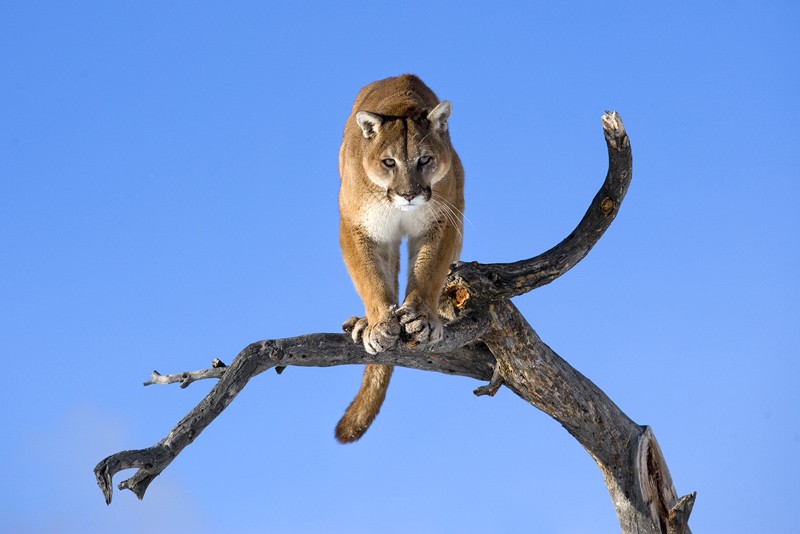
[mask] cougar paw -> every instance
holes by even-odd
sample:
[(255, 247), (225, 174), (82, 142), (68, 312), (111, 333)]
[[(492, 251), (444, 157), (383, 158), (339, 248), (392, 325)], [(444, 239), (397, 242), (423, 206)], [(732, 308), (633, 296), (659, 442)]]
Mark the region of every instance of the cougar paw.
[(354, 316), (345, 321), (342, 326), (344, 332), (349, 333), (355, 343), (363, 343), (365, 350), (371, 354), (376, 354), (391, 348), (395, 346), (400, 335), (401, 328), (393, 306), (386, 313), (384, 318), (373, 325), (369, 324), (367, 317), (358, 318)]
[(384, 318), (373, 325), (366, 323), (361, 336), (366, 351), (371, 354), (375, 354), (382, 352), (395, 346), (399, 338), (401, 330), (400, 323), (394, 313), (390, 313)]
[(440, 341), (443, 336), (443, 330), (441, 321), (437, 314), (420, 307), (404, 306), (396, 311), (400, 323), (405, 333), (404, 340), (411, 345), (434, 343)]
[(361, 342), (363, 331), (367, 323), (366, 317), (360, 318), (356, 316), (352, 316), (345, 321), (342, 325), (342, 330), (346, 333), (350, 334), (354, 342), (359, 343)]

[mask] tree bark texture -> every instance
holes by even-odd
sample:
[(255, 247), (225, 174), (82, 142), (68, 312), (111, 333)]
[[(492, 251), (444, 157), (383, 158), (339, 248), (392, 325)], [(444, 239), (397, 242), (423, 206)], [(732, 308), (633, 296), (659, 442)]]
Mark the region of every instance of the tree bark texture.
[(136, 468), (135, 474), (117, 487), (131, 490), (141, 499), (150, 483), (227, 407), (252, 377), (273, 367), (279, 372), (287, 366), (325, 366), (377, 363), (464, 376), (489, 382), (475, 390), (475, 395), (493, 395), (502, 385), (558, 421), (593, 457), (602, 473), (623, 533), (689, 534), (688, 521), (695, 499), (694, 493), (678, 498), (664, 458), (651, 428), (634, 423), (594, 384), (555, 353), (540, 338), (509, 299), (553, 281), (583, 259), (615, 218), (632, 177), (632, 159), (629, 139), (618, 114), (609, 111), (601, 117), (610, 160), (607, 177), (576, 229), (557, 246), (533, 258), (505, 264), (458, 263), (451, 268), (439, 311), (447, 320), (444, 339), (433, 346), (412, 348), (404, 346), (375, 355), (366, 354), (362, 346), (354, 344), (348, 334), (316, 334), (252, 343), (239, 353), (229, 366), (216, 362), (211, 369), (167, 375), (155, 373), (145, 385), (179, 383), (184, 388), (196, 380), (211, 378), (220, 380), (197, 407), (184, 417), (166, 437), (149, 448), (119, 452), (104, 459), (95, 467), (96, 478), (108, 504), (113, 496), (112, 477), (121, 470)]

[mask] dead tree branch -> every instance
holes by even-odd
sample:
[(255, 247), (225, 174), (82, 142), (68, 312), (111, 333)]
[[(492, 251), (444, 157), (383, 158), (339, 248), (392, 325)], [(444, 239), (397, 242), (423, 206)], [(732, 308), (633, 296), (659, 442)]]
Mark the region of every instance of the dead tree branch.
[(609, 153), (609, 168), (605, 181), (591, 203), (586, 213), (572, 233), (557, 245), (536, 257), (511, 263), (499, 264), (460, 263), (451, 275), (452, 280), (483, 301), (506, 299), (520, 295), (549, 283), (565, 273), (584, 258), (614, 220), (629, 186), (632, 175), (632, 157), (629, 140), (618, 113), (607, 113), (601, 117)]
[(142, 498), (148, 486), (232, 401), (252, 377), (273, 367), (279, 370), (287, 366), (326, 366), (377, 363), (470, 377), (490, 383), (475, 390), (476, 395), (492, 395), (503, 385), (556, 420), (587, 449), (601, 469), (623, 533), (689, 534), (688, 521), (695, 499), (694, 493), (678, 498), (663, 456), (650, 428), (633, 423), (601, 390), (548, 347), (508, 299), (554, 281), (586, 256), (615, 218), (630, 182), (632, 166), (630, 143), (620, 117), (614, 112), (605, 114), (602, 121), (609, 154), (608, 176), (575, 230), (558, 245), (536, 257), (508, 264), (459, 263), (453, 267), (448, 279), (440, 312), (448, 319), (444, 339), (433, 347), (402, 347), (371, 356), (344, 334), (315, 334), (253, 343), (240, 352), (229, 366), (171, 375), (154, 374), (148, 384), (181, 383), (182, 388), (199, 379), (212, 378), (220, 379), (200, 404), (182, 419), (166, 437), (149, 448), (115, 453), (102, 461), (94, 468), (98, 483), (108, 503), (112, 497), (112, 477), (121, 470), (136, 468), (135, 474), (118, 485)]

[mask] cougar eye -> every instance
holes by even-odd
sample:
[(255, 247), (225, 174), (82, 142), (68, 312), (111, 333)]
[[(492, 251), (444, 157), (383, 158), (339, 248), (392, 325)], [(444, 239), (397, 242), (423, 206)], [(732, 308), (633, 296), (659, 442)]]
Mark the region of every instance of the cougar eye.
[(432, 160), (431, 156), (423, 156), (418, 159), (418, 165), (421, 167), (427, 165)]
[(396, 164), (395, 160), (390, 158), (387, 158), (382, 160), (383, 165), (388, 168), (394, 168)]

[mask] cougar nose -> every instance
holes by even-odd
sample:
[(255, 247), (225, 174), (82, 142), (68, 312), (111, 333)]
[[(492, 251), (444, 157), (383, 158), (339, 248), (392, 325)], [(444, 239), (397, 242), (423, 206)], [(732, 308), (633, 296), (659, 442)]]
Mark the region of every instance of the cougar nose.
[(406, 193), (399, 195), (406, 200), (410, 202), (411, 201), (417, 196), (415, 193)]

